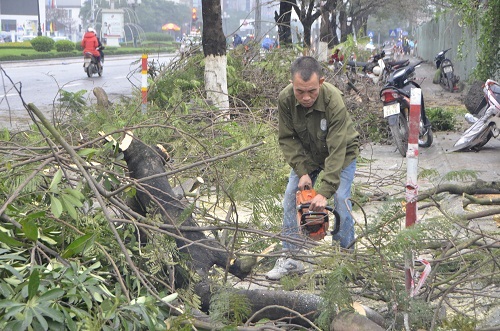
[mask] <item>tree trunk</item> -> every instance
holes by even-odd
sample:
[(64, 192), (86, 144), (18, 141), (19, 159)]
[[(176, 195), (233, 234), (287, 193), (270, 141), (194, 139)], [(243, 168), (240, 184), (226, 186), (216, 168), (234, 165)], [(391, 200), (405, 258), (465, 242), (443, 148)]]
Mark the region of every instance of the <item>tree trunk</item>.
[(321, 62), (328, 62), (328, 49), (330, 44), (333, 37), (331, 33), (329, 21), (330, 12), (324, 11), (321, 16), (320, 35), (318, 51), (318, 60)]
[(292, 43), (291, 24), (291, 17), (293, 5), (292, 1), (281, 1), (280, 4), (279, 14), (275, 11), (274, 19), (278, 26), (279, 42), (281, 46)]
[(229, 108), (229, 103), (227, 83), (227, 73), (226, 42), (222, 27), (222, 23), (221, 4), (220, 0), (202, 0), (202, 10), (203, 24), (202, 41), (205, 58), (205, 88), (207, 95), (207, 99), (224, 112), (228, 112)]
[[(265, 319), (299, 325), (307, 327), (311, 327), (311, 323), (319, 316), (323, 301), (321, 297), (313, 294), (296, 291), (268, 290), (231, 289), (233, 294), (247, 297), (251, 304), (251, 314), (253, 323)], [(342, 313), (336, 316), (332, 324), (336, 328), (333, 330), (362, 330), (381, 331), (385, 329), (385, 322), (382, 316), (370, 308), (355, 303), (353, 306), (357, 312), (350, 312)], [(201, 300), (201, 311), (208, 311), (211, 298), (216, 289), (209, 284), (202, 282), (197, 285), (195, 289)]]
[(262, 9), (260, 0), (256, 0), (255, 3), (255, 18), (254, 25), (255, 31), (254, 36), (255, 34), (255, 40), (259, 40), (263, 37), (262, 32)]
[[(159, 148), (148, 146), (136, 139), (132, 139), (130, 145), (122, 147), (124, 158), (128, 166), (130, 177), (141, 181), (137, 188), (136, 201), (140, 206), (139, 212), (147, 210), (150, 215), (160, 214), (164, 223), (177, 226), (197, 226), (190, 214), (184, 215), (184, 206), (177, 198), (175, 193), (169, 183), (167, 176), (163, 176), (146, 179), (145, 178), (164, 173), (165, 160), (162, 152)], [(192, 269), (203, 278), (207, 275), (208, 271), (215, 265), (228, 270), (228, 272), (242, 279), (246, 277), (251, 270), (251, 266), (242, 266), (242, 261), (238, 259), (231, 263), (232, 257), (227, 249), (216, 240), (207, 238), (204, 232), (172, 230), (171, 232), (181, 252), (191, 257), (189, 263)]]

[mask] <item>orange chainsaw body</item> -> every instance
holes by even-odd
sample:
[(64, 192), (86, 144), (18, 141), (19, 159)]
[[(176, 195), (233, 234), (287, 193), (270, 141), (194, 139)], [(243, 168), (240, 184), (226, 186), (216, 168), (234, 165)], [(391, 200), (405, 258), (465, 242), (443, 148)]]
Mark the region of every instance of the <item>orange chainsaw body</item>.
[(328, 214), (326, 209), (321, 212), (315, 212), (309, 211), (309, 206), (312, 199), (316, 196), (316, 192), (313, 188), (309, 190), (296, 191), (297, 219), (298, 225), (302, 233), (313, 240), (318, 241), (323, 239), (327, 234), (329, 226)]

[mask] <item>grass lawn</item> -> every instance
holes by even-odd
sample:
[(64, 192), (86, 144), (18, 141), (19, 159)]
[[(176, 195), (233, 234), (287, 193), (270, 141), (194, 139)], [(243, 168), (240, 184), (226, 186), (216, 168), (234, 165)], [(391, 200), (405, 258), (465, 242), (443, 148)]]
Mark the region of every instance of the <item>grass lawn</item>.
[[(78, 57), (82, 56), (82, 50), (74, 50), (70, 52), (58, 52), (54, 49), (49, 52), (38, 52), (34, 50), (29, 42), (15, 42), (13, 43), (6, 43), (0, 44), (0, 62), (5, 61), (17, 61), (43, 59), (59, 58), (64, 57)], [(144, 43), (139, 47), (136, 48), (132, 47), (106, 47), (104, 51), (105, 55), (135, 54), (165, 52), (174, 52), (178, 49), (176, 43), (169, 42), (171, 43)]]

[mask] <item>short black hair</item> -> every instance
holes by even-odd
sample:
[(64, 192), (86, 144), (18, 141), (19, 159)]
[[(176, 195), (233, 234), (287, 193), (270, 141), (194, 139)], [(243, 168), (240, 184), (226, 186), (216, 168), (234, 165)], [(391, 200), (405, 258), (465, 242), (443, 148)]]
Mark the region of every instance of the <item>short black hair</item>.
[(310, 56), (304, 56), (300, 57), (293, 62), (291, 66), (291, 75), (292, 81), (296, 74), (300, 74), (301, 79), (305, 81), (309, 81), (312, 75), (315, 73), (317, 74), (319, 78), (323, 77), (322, 67), (318, 61), (314, 58)]

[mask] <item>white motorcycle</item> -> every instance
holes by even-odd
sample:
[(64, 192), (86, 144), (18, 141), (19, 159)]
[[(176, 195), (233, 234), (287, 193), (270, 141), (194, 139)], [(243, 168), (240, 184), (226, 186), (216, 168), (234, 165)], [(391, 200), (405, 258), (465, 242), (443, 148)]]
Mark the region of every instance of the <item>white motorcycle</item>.
[(454, 152), (459, 151), (470, 151), (468, 150), (478, 151), (482, 147), (493, 137), (498, 137), (500, 133), (500, 85), (495, 81), (491, 80), (487, 80), (484, 85), (484, 98), (480, 105), (484, 105), (475, 116), (471, 114), (466, 114), (466, 119), (471, 125), (454, 145), (454, 146), (450, 151)]

